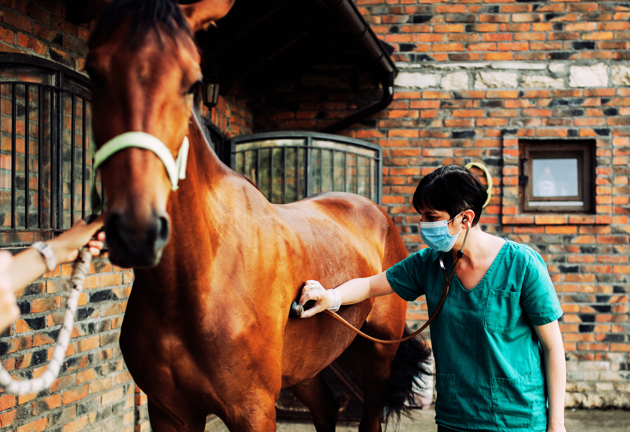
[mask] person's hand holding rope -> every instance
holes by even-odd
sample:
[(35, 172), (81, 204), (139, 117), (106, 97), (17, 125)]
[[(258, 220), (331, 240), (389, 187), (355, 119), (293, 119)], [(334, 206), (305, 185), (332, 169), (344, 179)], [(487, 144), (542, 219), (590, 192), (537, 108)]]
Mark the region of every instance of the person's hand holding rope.
[[(72, 262), (77, 259), (80, 248), (87, 245), (92, 256), (98, 256), (104, 245), (105, 236), (104, 232), (96, 233), (103, 227), (103, 217), (100, 217), (90, 225), (80, 220), (73, 227), (58, 237), (47, 241), (42, 247), (48, 247), (52, 255), (47, 262), (42, 253), (32, 247), (14, 256), (6, 251), (0, 251), (0, 331), (2, 331), (12, 323), (19, 315), (19, 310), (13, 293), (25, 287), (50, 270), (49, 266), (63, 263)], [(95, 234), (96, 238), (92, 239)]]

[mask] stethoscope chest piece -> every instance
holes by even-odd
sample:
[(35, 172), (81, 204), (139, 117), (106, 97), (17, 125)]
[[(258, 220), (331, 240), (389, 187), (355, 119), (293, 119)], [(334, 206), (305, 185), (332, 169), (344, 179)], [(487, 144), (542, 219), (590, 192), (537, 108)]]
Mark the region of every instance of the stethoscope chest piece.
[(301, 317), (304, 311), (304, 309), (302, 305), (295, 301), (291, 304), (289, 315), (289, 317)]

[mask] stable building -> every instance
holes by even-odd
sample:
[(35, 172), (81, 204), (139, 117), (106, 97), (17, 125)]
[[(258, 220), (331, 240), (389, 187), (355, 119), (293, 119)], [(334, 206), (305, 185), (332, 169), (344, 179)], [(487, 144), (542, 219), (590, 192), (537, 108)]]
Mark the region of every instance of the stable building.
[[(480, 179), (491, 186), (492, 197), (481, 221), (484, 230), (530, 245), (544, 257), (565, 313), (561, 323), (568, 363), (567, 407), (629, 408), (630, 404), (629, 236), (630, 76), (630, 6), (614, 2), (551, 3), (542, 1), (477, 3), (326, 0), (268, 1), (237, 0), (231, 14), (197, 37), (203, 54), (204, 86), (197, 103), (221, 160), (254, 180), (272, 203), (290, 202), (315, 193), (335, 190), (361, 194), (383, 205), (395, 221), (410, 253), (423, 247), (411, 198), (419, 179), (441, 165), (479, 163), (487, 167), (488, 177), (479, 169)], [(93, 3), (68, 0), (3, 0), (0, 5), (0, 247), (16, 251), (40, 239), (48, 239), (89, 214), (87, 195), (91, 180), (90, 81), (82, 70), (97, 12)], [(146, 398), (125, 369), (117, 341), (134, 272), (118, 268), (103, 258), (94, 261), (79, 308), (77, 323), (61, 375), (50, 390), (37, 395), (0, 397), (0, 429), (147, 430)], [(18, 294), (21, 318), (0, 336), (0, 359), (7, 370), (19, 377), (39, 376), (53, 352), (70, 266), (61, 266)], [(408, 322), (416, 327), (428, 318), (423, 299), (409, 304)], [(279, 410), (299, 410), (292, 401), (281, 399)], [(362, 396), (352, 385), (345, 388), (350, 400)]]

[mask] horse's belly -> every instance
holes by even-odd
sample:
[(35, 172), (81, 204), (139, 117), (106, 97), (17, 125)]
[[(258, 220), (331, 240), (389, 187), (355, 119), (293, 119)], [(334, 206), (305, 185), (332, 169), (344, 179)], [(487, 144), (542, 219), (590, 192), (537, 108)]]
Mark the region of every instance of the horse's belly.
[[(282, 388), (289, 387), (312, 378), (341, 355), (345, 351), (355, 338), (356, 334), (328, 315), (323, 313), (307, 319), (290, 318), (285, 329), (282, 364)], [(344, 307), (340, 314), (345, 319), (359, 329), (372, 309), (372, 299), (349, 307)]]

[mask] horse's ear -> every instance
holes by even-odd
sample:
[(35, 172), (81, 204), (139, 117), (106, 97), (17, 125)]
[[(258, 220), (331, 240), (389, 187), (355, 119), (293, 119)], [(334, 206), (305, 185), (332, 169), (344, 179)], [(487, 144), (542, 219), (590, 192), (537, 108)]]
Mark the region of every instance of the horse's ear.
[(186, 18), (191, 29), (195, 32), (206, 27), (213, 22), (225, 16), (232, 7), (235, 0), (203, 0), (192, 4), (181, 5), (182, 10)]

